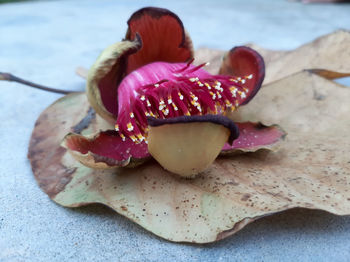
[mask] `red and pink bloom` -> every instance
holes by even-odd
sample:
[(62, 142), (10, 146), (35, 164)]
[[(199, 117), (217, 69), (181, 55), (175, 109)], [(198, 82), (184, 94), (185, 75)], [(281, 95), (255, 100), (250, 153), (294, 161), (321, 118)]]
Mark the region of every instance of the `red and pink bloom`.
[(106, 168), (124, 166), (136, 166), (152, 156), (165, 168), (182, 176), (190, 177), (207, 168), (221, 151), (225, 153), (237, 150), (252, 151), (276, 142), (286, 134), (276, 126), (268, 127), (255, 123), (235, 123), (227, 117), (228, 113), (249, 102), (255, 95), (263, 83), (265, 69), (263, 58), (251, 48), (241, 46), (231, 49), (225, 57), (219, 75), (212, 75), (205, 70), (205, 64), (197, 66), (193, 65), (193, 52), (191, 40), (186, 32), (180, 19), (173, 13), (168, 10), (156, 8), (143, 8), (132, 15), (128, 22), (129, 27), (125, 39), (105, 49), (90, 70), (87, 85), (87, 94), (90, 104), (101, 117), (115, 126), (115, 130), (105, 131), (89, 138), (76, 134), (69, 134), (65, 139), (63, 145), (82, 163), (94, 168)]

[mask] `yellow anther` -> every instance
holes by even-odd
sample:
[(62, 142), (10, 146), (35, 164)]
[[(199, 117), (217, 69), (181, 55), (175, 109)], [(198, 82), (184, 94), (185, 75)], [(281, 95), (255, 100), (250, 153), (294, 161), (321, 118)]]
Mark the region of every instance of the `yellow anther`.
[(129, 132), (133, 131), (134, 128), (132, 124), (129, 122), (127, 125), (127, 129)]
[(169, 113), (169, 110), (166, 108), (167, 109), (163, 110), (162, 111), (166, 117)]
[(233, 97), (236, 97), (237, 88), (235, 87), (230, 87), (230, 89), (228, 90), (230, 90)]
[(204, 85), (199, 81), (197, 81), (197, 84), (202, 87)]

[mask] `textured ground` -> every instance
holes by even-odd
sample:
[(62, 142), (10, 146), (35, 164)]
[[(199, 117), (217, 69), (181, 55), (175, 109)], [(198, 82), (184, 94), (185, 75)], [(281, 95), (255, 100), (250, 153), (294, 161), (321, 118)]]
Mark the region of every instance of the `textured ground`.
[[(193, 261), (350, 261), (350, 218), (331, 215), (324, 212), (307, 210), (293, 210), (256, 221), (235, 235), (218, 243), (203, 246), (176, 244), (160, 239), (105, 207), (93, 206), (75, 209), (67, 209), (54, 204), (39, 188), (34, 179), (26, 156), (28, 143), (33, 125), (40, 112), (60, 96), (35, 90), (13, 83), (0, 82), (0, 137), (2, 142), (0, 154), (0, 261)], [(141, 7), (149, 5), (149, 1), (42, 1), (0, 5), (0, 71), (7, 71), (28, 79), (54, 87), (77, 90), (83, 89), (85, 83), (73, 73), (77, 65), (90, 66), (102, 48), (122, 38), (126, 28), (126, 21), (132, 12)], [(182, 19), (194, 42), (196, 48), (206, 46), (213, 48), (228, 49), (235, 45), (253, 42), (268, 48), (281, 49), (292, 49), (319, 36), (350, 25), (350, 5), (303, 5), (282, 0), (278, 1), (223, 1), (215, 4), (211, 1), (176, 1), (168, 4), (161, 0), (152, 2), (154, 6), (166, 7), (176, 12)]]

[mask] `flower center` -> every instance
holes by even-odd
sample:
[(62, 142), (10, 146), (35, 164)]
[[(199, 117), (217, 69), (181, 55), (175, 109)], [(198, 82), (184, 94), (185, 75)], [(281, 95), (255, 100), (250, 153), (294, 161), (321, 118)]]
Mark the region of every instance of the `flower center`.
[(156, 62), (142, 67), (134, 71), (124, 78), (118, 89), (119, 109), (117, 121), (115, 127), (124, 141), (128, 137), (136, 143), (147, 142), (147, 136), (148, 130), (147, 117), (164, 118), (176, 117), (186, 115), (224, 114), (228, 110), (234, 111), (246, 98), (249, 90), (243, 86), (249, 80), (253, 78), (253, 74), (242, 77), (237, 77), (218, 75), (212, 75), (201, 68), (206, 64), (195, 66), (191, 64), (179, 63), (174, 64), (161, 62)]

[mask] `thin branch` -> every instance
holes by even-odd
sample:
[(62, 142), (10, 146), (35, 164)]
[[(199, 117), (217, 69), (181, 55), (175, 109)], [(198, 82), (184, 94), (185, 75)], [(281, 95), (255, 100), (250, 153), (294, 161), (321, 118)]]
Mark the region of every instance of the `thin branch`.
[(20, 78), (13, 75), (9, 73), (4, 73), (0, 72), (0, 80), (11, 81), (19, 83), (25, 85), (29, 86), (46, 91), (51, 92), (62, 94), (76, 93), (77, 91), (64, 90), (52, 88), (37, 84)]

